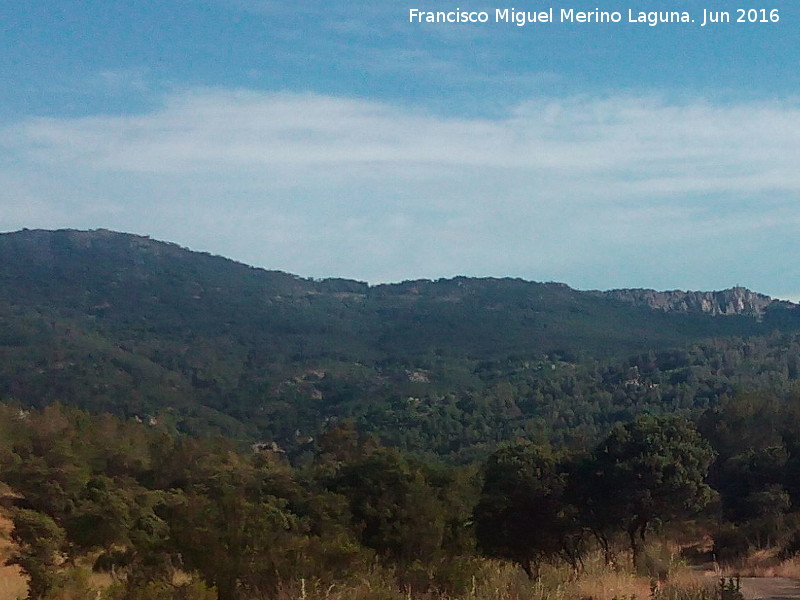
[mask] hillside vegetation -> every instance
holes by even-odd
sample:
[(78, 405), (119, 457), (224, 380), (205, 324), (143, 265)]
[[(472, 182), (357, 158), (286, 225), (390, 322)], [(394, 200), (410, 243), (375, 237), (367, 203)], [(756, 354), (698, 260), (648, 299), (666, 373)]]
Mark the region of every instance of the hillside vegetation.
[[(0, 236), (0, 505), (12, 527), (4, 552), (8, 566), (25, 574), (30, 600), (193, 600), (462, 598), (472, 600), (605, 600), (647, 592), (656, 600), (710, 598), (706, 590), (678, 583), (680, 547), (699, 560), (735, 563), (757, 549), (781, 562), (800, 555), (800, 316), (797, 306), (739, 288), (717, 292), (576, 291), (562, 284), (462, 277), (376, 286), (340, 279), (317, 281), (251, 267), (146, 238), (104, 231), (24, 231)], [(720, 600), (736, 598), (730, 581), (718, 590)]]
[(645, 411), (697, 413), (738, 391), (768, 388), (780, 394), (793, 394), (798, 374), (800, 312), (793, 306), (736, 288), (726, 295), (675, 295), (673, 311), (663, 297), (642, 291), (580, 292), (561, 284), (505, 279), (458, 278), (374, 286), (342, 279), (315, 281), (280, 272), (263, 270), (143, 237), (104, 231), (22, 231), (0, 237), (0, 396), (37, 408), (56, 401), (95, 411), (164, 422), (189, 434), (219, 432), (245, 440), (273, 442), (294, 453), (330, 424), (349, 418), (390, 445), (465, 461), (484, 454), (499, 441), (524, 436), (572, 443), (601, 436), (611, 425)]
[[(638, 593), (653, 579), (653, 600), (711, 598), (700, 591), (667, 593), (682, 572), (675, 550), (710, 535), (719, 562), (735, 561), (757, 548), (778, 548), (785, 559), (800, 553), (800, 415), (796, 407), (752, 397), (729, 401), (720, 409), (706, 412), (697, 425), (677, 416), (644, 416), (617, 426), (601, 441), (578, 452), (524, 440), (502, 445), (480, 465), (457, 467), (421, 460), (383, 446), (344, 423), (321, 434), (302, 464), (291, 465), (284, 454), (270, 449), (241, 452), (231, 440), (193, 438), (173, 434), (161, 426), (91, 414), (56, 404), (35, 412), (0, 405), (0, 497), (14, 525), (7, 560), (28, 575), (30, 600), (243, 600), (305, 598), (336, 600), (348, 598), (503, 600), (613, 598), (620, 589)], [(89, 572), (107, 574), (104, 583)]]

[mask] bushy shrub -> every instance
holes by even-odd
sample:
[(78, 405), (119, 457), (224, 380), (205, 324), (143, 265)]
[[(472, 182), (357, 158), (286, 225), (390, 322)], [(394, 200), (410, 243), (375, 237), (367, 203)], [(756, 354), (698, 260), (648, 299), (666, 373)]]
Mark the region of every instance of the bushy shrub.
[(795, 531), (782, 546), (779, 556), (783, 561), (800, 555), (800, 531)]
[(750, 542), (746, 532), (741, 528), (731, 524), (720, 529), (714, 536), (714, 556), (719, 563), (729, 563), (746, 557), (750, 549)]
[(110, 587), (102, 596), (103, 600), (217, 600), (216, 592), (198, 581), (185, 584), (177, 585), (166, 582), (152, 582), (139, 586), (133, 586), (121, 584)]

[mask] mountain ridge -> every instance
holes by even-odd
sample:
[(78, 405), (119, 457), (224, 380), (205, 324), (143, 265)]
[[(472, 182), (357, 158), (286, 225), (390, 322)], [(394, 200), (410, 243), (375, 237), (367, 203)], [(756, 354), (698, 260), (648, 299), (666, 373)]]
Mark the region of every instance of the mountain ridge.
[[(467, 285), (471, 282), (516, 282), (564, 289), (574, 292), (622, 301), (635, 306), (643, 306), (666, 312), (701, 313), (717, 316), (744, 315), (760, 317), (768, 307), (794, 308), (799, 305), (738, 286), (721, 290), (659, 290), (648, 288), (618, 288), (606, 290), (582, 290), (561, 282), (543, 282), (516, 277), (474, 277), (462, 275), (432, 279), (422, 278), (372, 284), (360, 280), (338, 277), (312, 278), (280, 270), (254, 266), (205, 251), (196, 251), (172, 242), (156, 240), (146, 235), (133, 234), (103, 229), (86, 230), (68, 229), (51, 230), (37, 229), (24, 229), (16, 231), (0, 233), (0, 241), (20, 240), (10, 258), (18, 258), (22, 250), (41, 265), (54, 264), (53, 236), (66, 236), (79, 248), (89, 250), (98, 242), (115, 240), (128, 242), (131, 250), (147, 251), (157, 256), (162, 254), (177, 256), (185, 253), (227, 263), (237, 269), (245, 269), (282, 280), (282, 292), (312, 293), (319, 288), (327, 292), (345, 294), (358, 294), (393, 289), (413, 295), (419, 293), (420, 288), (438, 284)], [(0, 252), (8, 252), (5, 242)]]
[[(800, 356), (781, 354), (783, 347), (800, 348), (800, 342), (773, 337), (800, 331), (800, 313), (793, 304), (769, 301), (752, 291), (717, 292), (720, 314), (699, 310), (664, 310), (643, 304), (649, 293), (576, 291), (565, 284), (529, 282), (518, 278), (454, 278), (373, 285), (343, 278), (317, 280), (260, 268), (141, 236), (107, 231), (30, 230), (0, 235), (0, 397), (37, 408), (58, 401), (94, 411), (146, 418), (173, 419), (183, 432), (218, 432), (296, 447), (330, 423), (347, 417), (394, 445), (453, 455), (516, 436), (561, 430), (592, 437), (612, 423), (643, 410), (692, 410), (713, 405), (741, 385), (769, 385), (800, 375)], [(748, 298), (762, 308), (757, 316), (746, 302)], [(743, 300), (726, 311), (724, 301)], [(752, 363), (753, 351), (767, 363)]]

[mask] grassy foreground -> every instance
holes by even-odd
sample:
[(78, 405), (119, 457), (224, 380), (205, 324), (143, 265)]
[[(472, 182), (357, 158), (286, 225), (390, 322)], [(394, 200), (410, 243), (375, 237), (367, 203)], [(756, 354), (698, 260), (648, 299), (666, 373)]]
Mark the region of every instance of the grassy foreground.
[[(585, 600), (708, 600), (712, 599), (715, 579), (676, 560), (662, 549), (654, 562), (666, 566), (667, 577), (661, 581), (650, 576), (633, 574), (628, 567), (613, 567), (605, 564), (599, 552), (591, 555), (585, 564), (585, 570), (578, 574), (565, 563), (551, 563), (543, 565), (538, 580), (532, 581), (516, 566), (506, 562), (482, 559), (469, 560), (462, 565), (459, 574), (467, 580), (462, 593), (448, 593), (415, 587), (407, 572), (400, 586), (396, 572), (378, 565), (358, 578), (333, 585), (310, 580), (298, 580), (284, 586), (269, 600)], [(117, 597), (113, 580), (109, 575), (92, 574), (89, 567), (73, 567), (63, 588), (52, 594), (52, 600), (111, 600)], [(216, 593), (197, 582), (189, 586), (191, 578), (183, 575), (173, 588), (155, 587), (141, 596), (141, 600), (216, 600)], [(27, 595), (26, 579), (16, 567), (1, 567), (0, 572), (0, 600), (19, 600)], [(5, 560), (11, 548), (8, 538), (9, 522), (3, 518), (0, 534), (0, 559)], [(420, 581), (424, 581), (424, 567), (420, 565)], [(267, 600), (259, 595), (252, 600)], [(623, 558), (620, 562), (627, 565), (630, 561)]]

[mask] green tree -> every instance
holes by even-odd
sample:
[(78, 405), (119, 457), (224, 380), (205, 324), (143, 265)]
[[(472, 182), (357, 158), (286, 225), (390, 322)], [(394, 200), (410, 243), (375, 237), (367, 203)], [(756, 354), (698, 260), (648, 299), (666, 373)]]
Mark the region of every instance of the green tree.
[(354, 527), (360, 534), (361, 543), (381, 555), (404, 564), (410, 563), (416, 560), (429, 561), (439, 553), (443, 541), (446, 516), (444, 507), (437, 497), (436, 491), (428, 484), (421, 470), (414, 468), (396, 451), (388, 449), (378, 449), (360, 460), (344, 465), (331, 484), (331, 489), (348, 499)]
[(690, 422), (683, 418), (671, 416), (657, 417), (644, 415), (631, 422), (616, 427), (594, 452), (586, 486), (587, 494), (584, 504), (584, 512), (595, 529), (619, 528), (627, 533), (634, 559), (637, 565), (648, 530), (655, 522), (686, 517), (702, 509), (712, 499), (712, 489), (704, 482), (714, 453)]
[(17, 509), (12, 516), (14, 527), (11, 537), (18, 547), (7, 563), (19, 565), (29, 578), (29, 586), (28, 599), (35, 600), (42, 598), (57, 586), (59, 580), (58, 571), (62, 548), (67, 537), (63, 529), (47, 515), (27, 509)]
[(220, 600), (237, 600), (248, 589), (260, 593), (273, 593), (279, 578), (287, 575), (283, 558), (292, 549), (293, 531), (297, 526), (296, 518), (288, 509), (284, 500), (272, 497), (255, 500), (246, 499), (242, 488), (227, 484), (218, 488), (210, 495), (191, 494), (183, 498), (175, 498), (181, 502), (174, 507), (181, 515), (172, 519), (172, 534), (187, 566), (198, 571), (206, 583), (217, 588)]
[(71, 514), (65, 521), (70, 540), (82, 549), (100, 548), (107, 549), (116, 543), (127, 543), (127, 535), (133, 521), (132, 512), (133, 500), (127, 496), (131, 493), (122, 487), (121, 483), (116, 482), (105, 476), (100, 476), (91, 479), (86, 485)]
[[(291, 578), (296, 548), (307, 533), (307, 526), (291, 504), (302, 504), (302, 493), (293, 478), (293, 472), (288, 466), (267, 457), (237, 455), (232, 452), (206, 457), (199, 473), (188, 476), (198, 480), (185, 491), (172, 494), (163, 510), (175, 548), (183, 557), (185, 566), (198, 572), (209, 586), (216, 587), (220, 600), (236, 600), (242, 596), (273, 595), (280, 580)], [(214, 472), (203, 473), (213, 465)]]
[(530, 578), (535, 578), (540, 560), (550, 555), (564, 553), (576, 557), (577, 532), (570, 508), (564, 500), (567, 478), (557, 458), (549, 447), (525, 441), (501, 448), (492, 454), (487, 462), (484, 482), (480, 499), (474, 513), (478, 548), (486, 555), (511, 560), (520, 565)]

